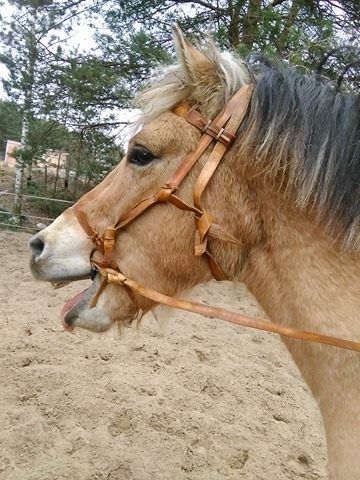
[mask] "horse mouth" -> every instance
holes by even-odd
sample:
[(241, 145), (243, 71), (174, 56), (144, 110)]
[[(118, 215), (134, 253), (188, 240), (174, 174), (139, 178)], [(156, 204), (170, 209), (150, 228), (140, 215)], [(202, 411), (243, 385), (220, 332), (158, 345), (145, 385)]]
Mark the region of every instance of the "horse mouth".
[[(97, 290), (100, 282), (99, 275), (92, 275), (92, 284), (66, 301), (62, 307), (61, 312), (61, 321), (65, 331), (73, 331), (76, 325), (76, 321), (80, 316), (86, 309), (90, 308), (89, 305)], [(71, 280), (66, 282), (56, 282), (54, 286), (56, 288), (60, 288), (72, 282)]]

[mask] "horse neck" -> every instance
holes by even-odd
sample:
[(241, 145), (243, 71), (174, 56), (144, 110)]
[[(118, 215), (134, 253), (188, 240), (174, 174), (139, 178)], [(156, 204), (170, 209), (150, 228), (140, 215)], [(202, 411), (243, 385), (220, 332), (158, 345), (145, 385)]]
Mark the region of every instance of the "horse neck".
[[(337, 249), (321, 229), (293, 208), (284, 200), (271, 201), (264, 188), (258, 195), (264, 230), (264, 242), (250, 249), (240, 277), (255, 296), (272, 321), (304, 329), (356, 340), (360, 340), (360, 255), (345, 253)], [(318, 402), (324, 421), (328, 444), (331, 479), (360, 479), (360, 468), (357, 457), (360, 440), (360, 384), (357, 380), (360, 369), (360, 354), (293, 340), (283, 340)]]
[(360, 335), (360, 320), (358, 314), (360, 310), (360, 297), (359, 293), (360, 283), (360, 254), (342, 252), (321, 229), (303, 215), (288, 207), (285, 201), (282, 209), (279, 203), (272, 205), (267, 202), (266, 211), (263, 217), (264, 242), (250, 250), (243, 274), (243, 278), (270, 316), (280, 321), (297, 327), (317, 330), (322, 328), (335, 335), (354, 337)]

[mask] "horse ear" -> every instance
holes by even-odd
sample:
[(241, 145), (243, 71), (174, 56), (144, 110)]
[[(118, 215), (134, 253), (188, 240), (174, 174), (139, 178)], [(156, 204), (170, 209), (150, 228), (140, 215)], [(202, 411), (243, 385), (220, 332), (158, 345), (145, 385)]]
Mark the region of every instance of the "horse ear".
[(213, 117), (233, 95), (237, 89), (251, 81), (246, 66), (231, 55), (222, 54), (209, 38), (205, 45), (207, 50), (200, 50), (189, 43), (185, 38), (179, 27), (176, 24), (173, 28), (174, 43), (176, 47), (179, 64), (180, 69), (184, 72), (184, 81), (188, 100), (196, 105), (200, 111), (210, 117)]
[(204, 79), (208, 84), (214, 78), (214, 82), (218, 83), (217, 66), (203, 53), (188, 42), (185, 38), (182, 31), (176, 23), (173, 27), (173, 35), (177, 56), (183, 67), (189, 81), (189, 87), (195, 87), (204, 82)]

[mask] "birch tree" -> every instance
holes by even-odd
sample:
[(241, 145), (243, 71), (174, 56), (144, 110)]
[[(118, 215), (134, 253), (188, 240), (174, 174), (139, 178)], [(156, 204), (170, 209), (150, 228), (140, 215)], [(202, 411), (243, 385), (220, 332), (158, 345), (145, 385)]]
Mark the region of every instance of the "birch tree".
[(29, 140), (31, 119), (36, 116), (48, 117), (51, 110), (56, 110), (56, 106), (53, 100), (56, 96), (53, 91), (54, 86), (49, 80), (54, 77), (53, 71), (56, 66), (56, 62), (50, 49), (51, 45), (61, 42), (60, 29), (66, 34), (72, 26), (69, 22), (76, 14), (79, 7), (86, 0), (68, 0), (64, 1), (44, 0), (8, 0), (8, 6), (13, 8), (13, 12), (10, 18), (4, 21), (5, 28), (1, 34), (0, 40), (3, 46), (3, 52), (0, 56), (0, 61), (7, 66), (9, 73), (9, 79), (2, 81), (8, 96), (20, 106), (22, 115), (21, 136), (21, 149), (18, 153), (17, 158), (15, 177), (15, 186), (14, 209), (15, 218), (20, 219), (21, 205), (21, 195), (23, 183), (24, 172), (26, 165), (32, 162), (31, 152), (29, 148)]

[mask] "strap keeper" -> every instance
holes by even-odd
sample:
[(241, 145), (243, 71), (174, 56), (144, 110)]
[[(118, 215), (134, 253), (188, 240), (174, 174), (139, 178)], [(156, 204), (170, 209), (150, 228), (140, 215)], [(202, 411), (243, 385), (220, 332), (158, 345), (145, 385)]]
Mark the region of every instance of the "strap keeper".
[(218, 127), (214, 122), (210, 121), (209, 121), (201, 131), (203, 133), (211, 136), (212, 137), (217, 141), (223, 144), (228, 148), (232, 145), (236, 138), (236, 136), (229, 132), (223, 127)]
[(117, 230), (113, 227), (107, 227), (104, 232), (102, 237), (103, 241), (104, 255), (107, 260), (111, 254), (113, 250)]
[(212, 121), (210, 118), (201, 130), (201, 133), (207, 133), (207, 131), (212, 123)]
[(113, 227), (107, 227), (104, 232), (103, 235), (104, 242), (105, 240), (109, 240), (110, 241), (115, 239), (117, 229)]
[(171, 187), (167, 186), (165, 186), (160, 189), (160, 190), (155, 196), (156, 202), (160, 203), (164, 203), (168, 201), (169, 198), (172, 193), (172, 191)]
[(201, 256), (206, 252), (207, 248), (207, 235), (210, 228), (212, 224), (212, 219), (211, 215), (204, 211), (200, 217), (195, 217), (196, 230), (195, 237), (195, 256)]
[(222, 138), (224, 132), (224, 128), (220, 128), (219, 132), (218, 133), (215, 138), (217, 141), (221, 139), (219, 138)]
[(198, 230), (196, 230), (195, 235), (195, 239), (194, 252), (195, 256), (201, 256), (206, 253), (207, 247), (207, 237), (206, 237), (202, 240), (200, 239), (200, 235)]
[(219, 141), (229, 148), (234, 142), (236, 138), (236, 136), (225, 130), (224, 130), (218, 139), (218, 141)]
[(176, 182), (167, 182), (167, 183), (163, 185), (162, 189), (166, 189), (166, 190), (170, 189), (172, 194), (176, 192), (178, 190), (179, 186), (180, 185)]

